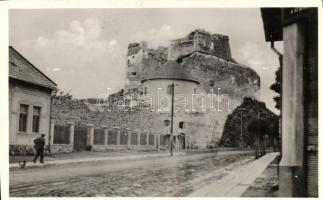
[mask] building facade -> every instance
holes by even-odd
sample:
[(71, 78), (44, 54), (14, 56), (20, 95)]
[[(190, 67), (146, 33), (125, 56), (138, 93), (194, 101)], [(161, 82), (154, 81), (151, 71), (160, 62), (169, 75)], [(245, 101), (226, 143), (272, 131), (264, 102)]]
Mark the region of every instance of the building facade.
[(10, 155), (27, 155), (33, 154), (33, 140), (43, 134), (45, 134), (46, 141), (49, 142), (50, 121), (51, 111), (51, 95), (53, 90), (56, 89), (56, 84), (26, 59), (16, 50), (10, 46), (9, 49), (9, 127), (9, 135)]
[(272, 48), (275, 52), (274, 41), (284, 41), (284, 52), (282, 62), (282, 88), (281, 97), (282, 101), (281, 114), (281, 122), (282, 156), (279, 165), (279, 192), (281, 197), (318, 197), (318, 12), (317, 8), (286, 8), (282, 9), (278, 8), (265, 8), (261, 9), (264, 26), (266, 41), (271, 42)]

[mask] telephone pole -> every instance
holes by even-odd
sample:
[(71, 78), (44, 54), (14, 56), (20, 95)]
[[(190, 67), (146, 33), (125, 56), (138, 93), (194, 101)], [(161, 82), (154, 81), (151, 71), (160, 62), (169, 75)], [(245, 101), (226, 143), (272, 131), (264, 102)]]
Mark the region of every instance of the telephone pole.
[(173, 82), (171, 85), (171, 98), (172, 96), (171, 101), (171, 123), (170, 138), (170, 156), (173, 156), (173, 126), (174, 110), (174, 88), (175, 84)]
[(240, 147), (243, 147), (243, 120), (242, 119), (243, 115), (242, 115), (244, 110), (245, 112), (246, 110), (247, 109), (243, 108), (238, 109), (240, 110), (240, 122), (241, 120), (240, 129), (241, 127), (240, 132)]

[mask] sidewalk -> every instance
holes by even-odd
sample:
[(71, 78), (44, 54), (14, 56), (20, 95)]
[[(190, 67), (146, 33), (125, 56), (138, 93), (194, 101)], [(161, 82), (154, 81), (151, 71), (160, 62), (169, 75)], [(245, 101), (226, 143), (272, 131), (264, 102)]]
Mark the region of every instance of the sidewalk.
[[(143, 153), (135, 155), (123, 154), (115, 156), (108, 156), (80, 158), (67, 159), (63, 159), (51, 160), (47, 161), (43, 164), (39, 163), (40, 162), (35, 163), (31, 162), (26, 162), (26, 164), (25, 168), (47, 167), (49, 167), (47, 166), (66, 164), (77, 163), (91, 162), (106, 161), (118, 161), (124, 160), (139, 159), (157, 157), (164, 157), (169, 156), (169, 152), (163, 152), (161, 153)], [(10, 170), (15, 169), (21, 169), (21, 166), (17, 163), (10, 163), (9, 166)], [(184, 155), (187, 153), (183, 152), (174, 152), (174, 156), (179, 155)]]
[(189, 195), (191, 197), (240, 197), (248, 188), (255, 180), (257, 177), (261, 175), (266, 168), (278, 155), (278, 153), (268, 153), (262, 157), (252, 162), (242, 166), (234, 169), (228, 173), (225, 177), (212, 183), (207, 186), (197, 190)]

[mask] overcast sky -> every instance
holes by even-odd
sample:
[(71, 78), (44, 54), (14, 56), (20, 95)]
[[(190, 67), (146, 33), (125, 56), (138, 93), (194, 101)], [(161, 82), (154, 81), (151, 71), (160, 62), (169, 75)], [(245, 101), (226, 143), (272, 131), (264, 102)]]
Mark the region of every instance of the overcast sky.
[[(237, 62), (247, 65), (256, 71), (261, 79), (261, 100), (265, 102), (268, 108), (277, 113), (272, 99), (276, 94), (269, 89), (275, 78), (275, 71), (278, 66), (278, 58), (270, 49), (270, 44), (265, 42), (262, 20), (259, 9), (215, 9), (47, 9), (9, 10), (9, 44), (15, 48), (37, 67), (51, 78), (58, 84), (58, 88), (64, 91), (69, 92), (76, 98), (97, 97), (105, 93), (107, 88), (112, 88), (112, 91), (118, 91), (124, 87), (126, 75), (126, 56), (128, 42), (147, 41), (150, 47), (167, 46), (169, 40), (182, 37), (197, 28), (201, 28), (212, 33), (224, 34), (229, 36), (232, 55)], [(282, 52), (282, 45), (278, 44), (279, 48)]]

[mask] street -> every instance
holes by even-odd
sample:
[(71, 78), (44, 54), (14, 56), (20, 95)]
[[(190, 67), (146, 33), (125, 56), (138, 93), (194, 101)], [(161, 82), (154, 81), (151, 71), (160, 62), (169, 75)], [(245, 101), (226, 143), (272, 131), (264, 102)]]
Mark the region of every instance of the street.
[(10, 171), (10, 197), (16, 197), (47, 196), (112, 196), (186, 196), (197, 189), (205, 186), (211, 181), (219, 179), (225, 175), (224, 173), (213, 173), (220, 169), (239, 161), (244, 164), (252, 160), (252, 153), (244, 151), (226, 151), (228, 152), (190, 154), (171, 157), (155, 158), (148, 158), (136, 160), (128, 160), (109, 162), (105, 161), (93, 163), (85, 163), (51, 166), (49, 167)]

